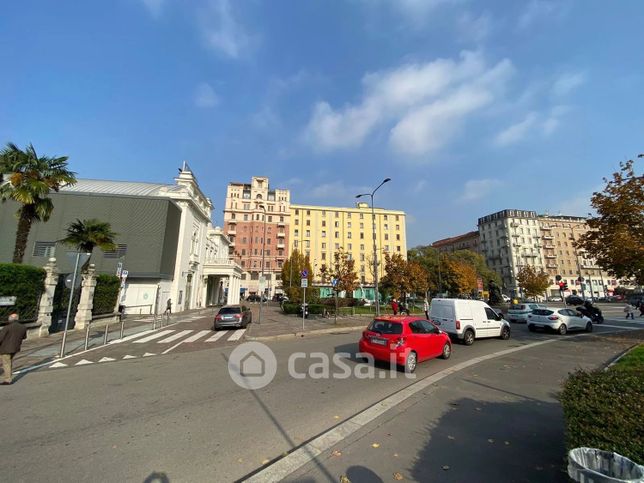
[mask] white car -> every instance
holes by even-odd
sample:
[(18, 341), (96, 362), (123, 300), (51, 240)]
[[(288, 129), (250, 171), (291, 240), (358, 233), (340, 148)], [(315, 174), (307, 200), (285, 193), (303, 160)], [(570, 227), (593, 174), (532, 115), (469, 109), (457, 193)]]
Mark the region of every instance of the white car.
[(505, 303), (509, 303), (511, 300), (512, 299), (508, 296), (504, 294), (500, 295)]
[(540, 304), (534, 303), (520, 303), (518, 304), (512, 304), (508, 310), (507, 315), (507, 319), (511, 322), (526, 323), (528, 320), (528, 316), (533, 310), (538, 309), (545, 308), (545, 306)]
[(561, 335), (565, 334), (570, 330), (584, 330), (591, 333), (593, 329), (593, 324), (589, 318), (581, 315), (580, 313), (574, 310), (566, 308), (546, 307), (533, 310), (528, 316), (528, 329), (533, 332), (538, 328), (554, 330)]

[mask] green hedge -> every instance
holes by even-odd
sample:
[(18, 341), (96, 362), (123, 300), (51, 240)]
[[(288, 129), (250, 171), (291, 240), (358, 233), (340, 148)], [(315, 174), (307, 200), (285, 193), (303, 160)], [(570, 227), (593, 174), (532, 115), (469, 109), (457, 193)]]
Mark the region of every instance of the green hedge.
[(642, 432), (642, 405), (644, 401), (644, 369), (641, 365), (630, 370), (617, 370), (586, 372), (580, 370), (571, 375), (564, 385), (561, 400), (566, 420), (566, 438), (569, 449), (584, 446), (618, 453), (640, 464), (644, 463), (644, 432)]
[(94, 294), (92, 313), (95, 315), (113, 313), (118, 296), (120, 285), (120, 280), (117, 276), (101, 274), (97, 276), (97, 283)]
[(10, 313), (17, 312), (20, 316), (21, 320), (28, 321), (36, 320), (38, 307), (41, 296), (44, 290), (44, 281), (46, 274), (44, 269), (27, 265), (8, 263), (2, 263), (0, 266), (0, 296), (17, 296), (16, 303), (14, 306), (0, 307), (0, 318), (5, 320)]
[[(289, 315), (297, 314), (301, 315), (301, 304), (286, 303), (282, 305), (283, 313)], [(309, 315), (319, 315), (323, 314), (325, 309), (329, 310), (327, 306), (320, 304), (308, 304), (307, 302), (307, 306)]]

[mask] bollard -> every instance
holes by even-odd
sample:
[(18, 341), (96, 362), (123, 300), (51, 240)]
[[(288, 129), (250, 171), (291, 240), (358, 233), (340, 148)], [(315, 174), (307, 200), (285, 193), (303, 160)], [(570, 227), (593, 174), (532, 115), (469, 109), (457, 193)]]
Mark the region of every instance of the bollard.
[(89, 339), (89, 333), (90, 329), (91, 321), (86, 325), (85, 341), (84, 346), (84, 350), (86, 350), (88, 349)]
[(109, 317), (106, 321), (105, 329), (104, 338), (103, 344), (106, 345), (108, 340), (109, 322)]
[(120, 337), (118, 338), (122, 339), (124, 335), (124, 326), (123, 313), (119, 314), (120, 328)]

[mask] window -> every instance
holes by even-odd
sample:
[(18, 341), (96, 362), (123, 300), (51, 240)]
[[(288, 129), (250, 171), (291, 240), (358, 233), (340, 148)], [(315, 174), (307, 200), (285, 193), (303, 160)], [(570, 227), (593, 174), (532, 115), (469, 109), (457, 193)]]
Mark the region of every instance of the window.
[(388, 217), (385, 213), (383, 216), (383, 218), (386, 222), (388, 218)]
[(352, 238), (352, 233), (350, 232), (347, 233), (347, 238), (350, 239)]
[(293, 242), (293, 246), (294, 248), (298, 248), (298, 240), (294, 240)]
[(270, 249), (267, 249), (265, 254), (268, 256), (270, 256)]
[(396, 215), (395, 217), (395, 221), (399, 221), (399, 215)]
[(296, 229), (294, 231), (294, 237), (299, 237), (299, 231), (300, 230)]
[(397, 252), (401, 252), (401, 247), (399, 246), (395, 247), (397, 248)]
[(310, 214), (310, 210), (307, 210), (306, 215), (309, 216), (310, 216), (311, 212)]
[(339, 243), (335, 243), (335, 249), (338, 250), (340, 249), (340, 247)]
[(244, 214), (243, 219), (245, 220), (243, 221), (248, 221), (248, 214)]
[(305, 237), (310, 237), (310, 230), (306, 230), (305, 235)]
[(310, 240), (305, 240), (304, 243), (305, 248), (310, 248)]
[(306, 226), (310, 226), (310, 220), (306, 220)]
[(326, 227), (326, 222), (324, 219), (322, 222), (322, 226), (321, 224), (322, 227)]
[(326, 260), (326, 253), (324, 252), (322, 252), (321, 256), (322, 260)]
[(272, 216), (268, 216), (268, 222), (272, 222)]
[(246, 255), (246, 249), (242, 249), (241, 251), (241, 255), (244, 256)]
[(364, 214), (362, 213), (361, 212), (359, 218), (362, 219), (364, 219)]
[(396, 236), (396, 240), (399, 241), (400, 241), (400, 236), (398, 233)]
[(324, 229), (321, 233), (321, 237), (324, 238), (326, 237), (326, 232)]
[(299, 215), (299, 209), (296, 209), (295, 211), (295, 215)]
[[(349, 251), (352, 250), (352, 244), (350, 243), (348, 243), (348, 249)], [(349, 259), (351, 259), (351, 255), (349, 255)]]
[(335, 214), (335, 218), (339, 218), (339, 212), (336, 211)]
[(360, 235), (360, 239), (364, 239), (364, 233), (361, 232)]
[(351, 222), (348, 222), (347, 224), (347, 228), (349, 228), (350, 230), (351, 226)]
[(279, 219), (280, 222), (284, 222), (284, 217), (282, 216), (280, 216)]
[(384, 230), (389, 230), (388, 224), (385, 223), (384, 226)]
[(271, 243), (271, 239), (267, 239), (267, 245), (270, 245)]
[(364, 251), (365, 247), (365, 245), (363, 244), (360, 245), (360, 250), (363, 251)]
[(363, 262), (365, 261), (365, 256), (363, 252), (361, 255), (360, 253), (360, 261), (364, 261)]
[(322, 245), (322, 249), (326, 249), (326, 242), (323, 242)]
[[(109, 251), (104, 252), (104, 258), (109, 259), (117, 259), (125, 256), (127, 251), (127, 245), (125, 244), (118, 244), (115, 250)], [(232, 238), (232, 241), (234, 241), (234, 238)]]
[(295, 223), (295, 225), (299, 225), (299, 219), (296, 218), (295, 221), (294, 225)]
[(360, 225), (360, 229), (364, 229), (364, 223), (361, 222)]
[[(400, 230), (400, 225), (396, 225), (396, 229), (395, 227), (396, 230)], [(395, 217), (398, 218), (398, 216)]]
[(389, 240), (388, 234), (385, 234), (384, 237), (385, 240)]
[[(35, 257), (45, 257), (49, 258), (55, 256), (55, 248), (56, 242), (46, 242), (38, 241), (34, 244), (33, 255)], [(105, 258), (119, 258), (117, 257), (107, 257), (107, 252), (105, 252)]]
[(486, 316), (488, 320), (495, 320), (497, 319), (497, 315), (491, 308), (485, 307)]
[(336, 231), (335, 233), (335, 237), (336, 239), (339, 238), (339, 232)]
[(337, 220), (334, 224), (335, 229), (336, 228), (339, 228), (340, 225), (338, 221)]
[(254, 255), (258, 255), (258, 249), (254, 249)]

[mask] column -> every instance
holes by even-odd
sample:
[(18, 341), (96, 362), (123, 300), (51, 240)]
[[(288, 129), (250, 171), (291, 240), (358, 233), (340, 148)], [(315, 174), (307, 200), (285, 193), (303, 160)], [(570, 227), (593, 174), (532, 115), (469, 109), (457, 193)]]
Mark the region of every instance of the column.
[(82, 274), (81, 294), (75, 318), (75, 329), (83, 329), (91, 322), (92, 318), (93, 299), (96, 283), (95, 265), (90, 263), (88, 270)]
[(37, 322), (39, 326), (38, 329), (38, 337), (44, 337), (49, 335), (49, 330), (51, 323), (51, 314), (53, 310), (53, 300), (58, 279), (58, 272), (55, 258), (50, 258), (44, 268), (46, 272), (46, 276), (44, 282), (44, 291), (40, 299)]
[(235, 303), (234, 300), (234, 277), (233, 275), (229, 275), (228, 280), (228, 291), (226, 304), (231, 304)]

